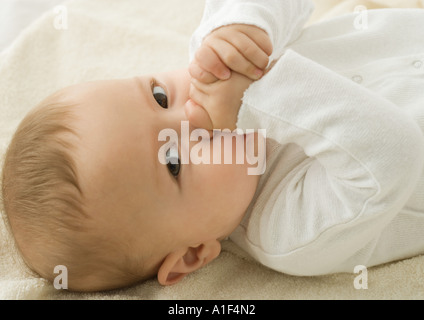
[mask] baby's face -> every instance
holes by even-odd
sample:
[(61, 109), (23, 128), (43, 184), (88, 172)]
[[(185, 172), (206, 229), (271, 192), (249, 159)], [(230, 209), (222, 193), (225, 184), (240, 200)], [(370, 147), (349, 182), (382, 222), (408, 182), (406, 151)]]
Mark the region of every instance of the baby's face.
[[(81, 137), (76, 157), (78, 170), (90, 213), (106, 239), (118, 236), (132, 253), (150, 251), (151, 258), (157, 257), (156, 264), (170, 250), (183, 246), (195, 246), (206, 240), (221, 239), (229, 235), (240, 222), (254, 194), (259, 179), (258, 175), (248, 175), (247, 169), (249, 165), (246, 160), (237, 165), (235, 159), (236, 148), (230, 151), (234, 153), (232, 164), (202, 163), (196, 164), (192, 161), (179, 165), (177, 159), (181, 161), (182, 143), (182, 121), (187, 121), (184, 106), (188, 99), (190, 81), (189, 72), (185, 69), (154, 75), (125, 79), (89, 82), (65, 89), (66, 95), (76, 103), (76, 131)], [(190, 141), (188, 149), (206, 147), (214, 154), (213, 139), (199, 139), (199, 141)], [(177, 132), (179, 140), (177, 149), (171, 138), (166, 141), (160, 141), (160, 132)], [(188, 126), (189, 133), (196, 128)], [(162, 164), (170, 159), (174, 163)]]

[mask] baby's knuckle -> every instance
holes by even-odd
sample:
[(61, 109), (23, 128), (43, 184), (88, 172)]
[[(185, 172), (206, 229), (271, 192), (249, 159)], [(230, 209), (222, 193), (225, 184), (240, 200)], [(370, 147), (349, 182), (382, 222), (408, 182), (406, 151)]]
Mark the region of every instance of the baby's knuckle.
[(258, 49), (252, 45), (244, 43), (243, 42), (240, 46), (241, 50), (245, 55), (252, 56), (256, 54)]
[(215, 73), (218, 72), (222, 67), (223, 69), (223, 65), (221, 61), (217, 58), (212, 60), (214, 61), (212, 62), (211, 63), (211, 70), (209, 70), (213, 73)]
[(200, 82), (205, 82), (207, 79), (208, 74), (202, 69), (199, 72), (198, 76), (198, 80), (202, 81)]
[(189, 66), (188, 70), (191, 77), (196, 78), (199, 76), (199, 70), (202, 70), (197, 64), (191, 63)]
[(193, 99), (196, 98), (197, 94), (197, 90), (194, 85), (190, 85), (189, 92), (189, 97)]
[(195, 53), (195, 57), (194, 57), (196, 62), (199, 67), (201, 67), (201, 63), (203, 60), (203, 54), (200, 50), (200, 49)]
[(239, 62), (239, 58), (237, 54), (233, 51), (226, 53), (224, 60), (225, 58), (225, 63), (230, 66), (235, 66)]
[(213, 34), (212, 34), (208, 36), (204, 39), (202, 44), (207, 47), (211, 46), (214, 41), (214, 37), (215, 38)]
[(200, 64), (204, 59), (208, 58), (209, 54), (209, 48), (206, 46), (202, 46), (196, 51), (195, 56), (195, 58)]
[(265, 36), (264, 37), (264, 41), (263, 39), (262, 45), (264, 48), (264, 49), (268, 55), (272, 54), (273, 50), (273, 46), (271, 41), (269, 37), (267, 35)]
[(269, 57), (268, 56), (261, 58), (261, 60), (259, 61), (259, 65), (258, 67), (262, 69), (265, 69), (267, 66), (269, 62)]
[(245, 76), (249, 77), (253, 75), (254, 75), (255, 72), (257, 68), (254, 64), (253, 64), (250, 63), (245, 65), (240, 73), (244, 75)]

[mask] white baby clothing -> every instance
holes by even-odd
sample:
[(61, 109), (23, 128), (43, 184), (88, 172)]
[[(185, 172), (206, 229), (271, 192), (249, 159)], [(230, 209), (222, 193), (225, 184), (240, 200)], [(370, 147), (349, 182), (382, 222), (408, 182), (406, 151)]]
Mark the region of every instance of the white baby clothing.
[[(256, 193), (240, 226), (229, 237), (261, 263), (277, 271), (295, 275), (319, 275), (338, 272), (353, 272), (355, 265), (372, 266), (424, 253), (424, 9), (384, 9), (349, 14), (303, 28), (313, 8), (312, 3), (306, 0), (206, 0), (205, 14), (199, 27), (193, 35), (190, 47), (191, 60), (204, 37), (217, 27), (234, 23), (253, 24), (267, 31), (275, 49), (270, 59), (277, 61), (272, 69), (260, 80), (253, 83), (245, 92), (238, 117), (237, 127), (241, 129), (266, 129), (267, 141), (266, 171), (261, 177)], [(366, 24), (358, 23), (358, 19), (367, 19)]]

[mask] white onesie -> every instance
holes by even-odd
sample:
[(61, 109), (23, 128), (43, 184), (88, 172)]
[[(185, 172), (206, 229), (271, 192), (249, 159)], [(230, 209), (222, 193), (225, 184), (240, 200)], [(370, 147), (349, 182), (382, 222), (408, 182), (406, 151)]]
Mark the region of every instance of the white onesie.
[(271, 71), (260, 80), (253, 83), (245, 92), (238, 117), (237, 127), (243, 129), (267, 129), (267, 169), (261, 177), (257, 191), (240, 226), (234, 231), (230, 238), (259, 261), (272, 269), (294, 275), (318, 275), (339, 272), (353, 272), (355, 265), (372, 266), (424, 253), (424, 9), (385, 9), (369, 11), (367, 29), (360, 29), (355, 22), (358, 15), (354, 13), (303, 28), (312, 10), (312, 2), (305, 0), (207, 0), (205, 11), (201, 24), (192, 37), (190, 52), (192, 57), (206, 35), (219, 26), (235, 23), (253, 24), (268, 32), (275, 49), (270, 60), (277, 60)]

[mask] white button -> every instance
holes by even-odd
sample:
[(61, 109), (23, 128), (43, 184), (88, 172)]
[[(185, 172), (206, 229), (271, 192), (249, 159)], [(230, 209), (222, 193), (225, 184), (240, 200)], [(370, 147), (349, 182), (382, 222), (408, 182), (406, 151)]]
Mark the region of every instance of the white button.
[(418, 69), (422, 67), (423, 65), (423, 61), (419, 60), (413, 62), (413, 66)]
[(358, 83), (362, 83), (363, 79), (362, 76), (358, 75), (355, 76), (354, 77), (353, 75), (352, 80)]

